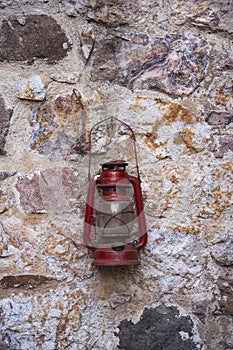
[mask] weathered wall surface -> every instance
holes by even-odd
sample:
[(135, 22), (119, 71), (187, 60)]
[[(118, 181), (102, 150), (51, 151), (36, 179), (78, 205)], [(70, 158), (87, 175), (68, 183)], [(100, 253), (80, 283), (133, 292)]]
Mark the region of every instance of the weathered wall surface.
[[(232, 71), (233, 65), (232, 42), (233, 19), (232, 0), (139, 0), (135, 1), (55, 0), (0, 0), (0, 7), (0, 286), (0, 348), (16, 350), (43, 349), (95, 350), (126, 349), (180, 350), (184, 349), (227, 350), (233, 349), (233, 246), (232, 223), (233, 146)], [(109, 116), (114, 116), (128, 123), (136, 133), (149, 238), (148, 244), (141, 254), (141, 265), (137, 267), (96, 268), (91, 266), (92, 258), (82, 243), (82, 227), (85, 204), (87, 165), (87, 136), (91, 125)], [(105, 128), (95, 135), (95, 153), (93, 163), (97, 170), (100, 163), (108, 157), (109, 137), (103, 135)], [(113, 150), (132, 164), (134, 160), (124, 136), (119, 136)]]

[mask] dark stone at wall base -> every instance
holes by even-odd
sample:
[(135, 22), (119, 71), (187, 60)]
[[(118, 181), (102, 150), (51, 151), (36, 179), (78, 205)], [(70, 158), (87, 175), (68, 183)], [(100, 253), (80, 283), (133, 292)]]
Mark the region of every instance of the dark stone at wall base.
[(133, 324), (132, 321), (124, 320), (119, 325), (120, 332), (117, 334), (120, 339), (119, 349), (130, 350), (144, 349), (149, 350), (190, 350), (201, 349), (201, 345), (199, 343), (198, 346), (193, 341), (193, 323), (189, 316), (180, 316), (178, 311), (175, 307), (171, 307), (165, 310), (149, 308), (151, 309), (145, 309), (138, 323)]

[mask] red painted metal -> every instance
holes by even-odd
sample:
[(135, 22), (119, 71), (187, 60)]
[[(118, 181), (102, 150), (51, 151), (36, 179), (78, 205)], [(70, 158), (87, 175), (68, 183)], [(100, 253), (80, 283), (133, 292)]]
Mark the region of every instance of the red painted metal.
[[(147, 244), (147, 234), (145, 218), (143, 208), (143, 203), (140, 182), (139, 170), (137, 160), (137, 156), (135, 156), (136, 160), (137, 177), (130, 175), (126, 172), (126, 166), (129, 164), (122, 160), (111, 161), (103, 164), (101, 174), (95, 176), (89, 183), (87, 198), (84, 227), (84, 244), (94, 251), (94, 258), (93, 265), (103, 265), (107, 266), (124, 265), (139, 265), (138, 251)], [(132, 204), (135, 208), (135, 212), (138, 231), (135, 238), (135, 232), (131, 232), (133, 219), (129, 219), (133, 214), (133, 209), (130, 208)], [(113, 206), (122, 204), (126, 207), (119, 211), (115, 212)], [(130, 202), (131, 198), (128, 194), (129, 189), (133, 190), (134, 204)], [(103, 209), (96, 207), (97, 203), (100, 207), (102, 202), (110, 211), (104, 211)], [(123, 124), (127, 126), (132, 134), (135, 144), (135, 137), (132, 129), (124, 123)], [(93, 128), (101, 123), (97, 123), (91, 130), (90, 135), (90, 140)], [(90, 159), (89, 162), (89, 179), (91, 178), (90, 173)], [(91, 157), (91, 142), (89, 148)], [(99, 195), (99, 202), (96, 200)], [(119, 119), (113, 118), (120, 122)], [(104, 122), (110, 118), (107, 118)]]
[(96, 183), (96, 179), (93, 179), (89, 184), (88, 192), (87, 196), (86, 207), (84, 225), (84, 237), (83, 235), (84, 241), (84, 245), (85, 245), (90, 248), (92, 248), (91, 243), (91, 230), (95, 224), (94, 209), (95, 191)]
[(139, 265), (138, 254), (138, 250), (133, 246), (128, 244), (117, 250), (113, 248), (98, 248), (95, 250), (94, 257), (93, 265), (100, 266), (110, 266), (131, 265)]
[(147, 232), (145, 218), (143, 207), (143, 202), (141, 190), (140, 183), (137, 178), (133, 176), (129, 176), (129, 181), (133, 184), (135, 197), (135, 201), (137, 213), (138, 220), (140, 233), (140, 239), (136, 244), (136, 248), (139, 249), (143, 248), (146, 245), (147, 241)]

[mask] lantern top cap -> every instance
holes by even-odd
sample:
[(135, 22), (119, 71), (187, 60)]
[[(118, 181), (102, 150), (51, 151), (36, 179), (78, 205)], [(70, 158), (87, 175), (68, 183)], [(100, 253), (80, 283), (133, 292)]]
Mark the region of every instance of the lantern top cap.
[(111, 170), (109, 169), (115, 170), (123, 167), (124, 168), (129, 164), (126, 161), (122, 160), (114, 160), (112, 161), (107, 162), (103, 164), (102, 165), (102, 169), (107, 169)]
[(101, 165), (113, 165), (111, 164), (116, 165), (125, 165), (125, 166), (129, 164), (125, 161), (123, 160), (113, 160), (108, 162), (107, 162)]

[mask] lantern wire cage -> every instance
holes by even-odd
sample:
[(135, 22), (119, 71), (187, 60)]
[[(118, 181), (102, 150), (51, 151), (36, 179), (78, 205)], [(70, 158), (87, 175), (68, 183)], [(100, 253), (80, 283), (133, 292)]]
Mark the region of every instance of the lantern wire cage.
[[(115, 117), (111, 116), (111, 117), (106, 118), (97, 123), (90, 129), (88, 143), (88, 181), (90, 181), (92, 177), (91, 176), (91, 166), (92, 161), (91, 159), (94, 153), (107, 153), (106, 147), (104, 151), (105, 145), (102, 140), (100, 147), (101, 151), (93, 152), (93, 144), (95, 140), (98, 144), (98, 128), (102, 133), (101, 127), (105, 128), (107, 136), (104, 140), (107, 144), (113, 142), (114, 137), (118, 134), (118, 136), (128, 135), (130, 140), (133, 142), (133, 153), (135, 160), (136, 174), (139, 181), (141, 182), (139, 169), (137, 152), (136, 145), (136, 139), (135, 134), (130, 126), (126, 123)], [(117, 140), (117, 147), (119, 147), (119, 137)], [(127, 147), (127, 154), (129, 151)], [(100, 137), (103, 138), (103, 135)]]

